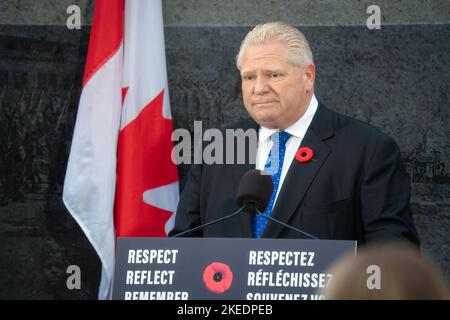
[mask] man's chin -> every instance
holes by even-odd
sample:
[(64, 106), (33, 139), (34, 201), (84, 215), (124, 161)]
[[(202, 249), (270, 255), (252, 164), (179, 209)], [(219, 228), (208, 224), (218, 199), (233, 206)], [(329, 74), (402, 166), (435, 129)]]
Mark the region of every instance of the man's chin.
[(270, 129), (277, 129), (277, 124), (276, 117), (253, 117), (254, 120), (260, 125)]

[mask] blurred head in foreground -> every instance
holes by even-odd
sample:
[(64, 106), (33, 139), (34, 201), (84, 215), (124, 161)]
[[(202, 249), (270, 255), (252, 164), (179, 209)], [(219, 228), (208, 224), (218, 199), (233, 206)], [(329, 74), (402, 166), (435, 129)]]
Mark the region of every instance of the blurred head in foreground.
[(447, 281), (438, 266), (433, 263), (429, 258), (422, 256), (417, 248), (403, 244), (385, 244), (369, 246), (358, 251), (357, 256), (348, 256), (338, 261), (330, 267), (329, 273), (335, 274), (323, 293), (326, 299), (384, 299), (407, 300), (450, 299), (450, 294)]

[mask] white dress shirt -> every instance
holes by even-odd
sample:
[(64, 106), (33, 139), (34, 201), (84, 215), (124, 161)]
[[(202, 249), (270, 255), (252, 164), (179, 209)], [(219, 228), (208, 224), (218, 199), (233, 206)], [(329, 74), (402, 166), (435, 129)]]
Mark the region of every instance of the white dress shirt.
[[(275, 204), (287, 173), (290, 166), (310, 124), (316, 111), (318, 106), (318, 102), (314, 94), (313, 95), (306, 111), (294, 124), (284, 130), (285, 131), (292, 135), (286, 143), (286, 151), (281, 174), (280, 181), (275, 199)], [(256, 158), (256, 169), (263, 170), (265, 166), (268, 156), (273, 144), (271, 138), (272, 134), (278, 131), (277, 129), (271, 129), (261, 126), (258, 133), (258, 146)]]

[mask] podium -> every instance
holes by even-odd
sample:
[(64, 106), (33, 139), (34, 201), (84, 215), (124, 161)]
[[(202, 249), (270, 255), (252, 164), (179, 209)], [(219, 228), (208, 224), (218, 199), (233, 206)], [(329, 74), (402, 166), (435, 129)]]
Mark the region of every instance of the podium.
[(116, 300), (316, 300), (321, 299), (320, 290), (326, 287), (333, 275), (326, 272), (330, 265), (342, 256), (356, 253), (356, 241), (338, 240), (263, 239), (223, 238), (118, 238), (114, 281), (112, 298)]

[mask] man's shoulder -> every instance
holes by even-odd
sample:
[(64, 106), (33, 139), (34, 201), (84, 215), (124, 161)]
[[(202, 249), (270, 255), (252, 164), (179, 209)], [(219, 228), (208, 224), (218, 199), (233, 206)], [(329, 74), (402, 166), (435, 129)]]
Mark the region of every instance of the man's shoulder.
[(340, 113), (320, 103), (320, 112), (326, 113), (334, 130), (334, 134), (337, 136), (342, 135), (349, 136), (355, 139), (369, 141), (394, 141), (389, 135), (383, 132), (378, 128), (365, 121)]

